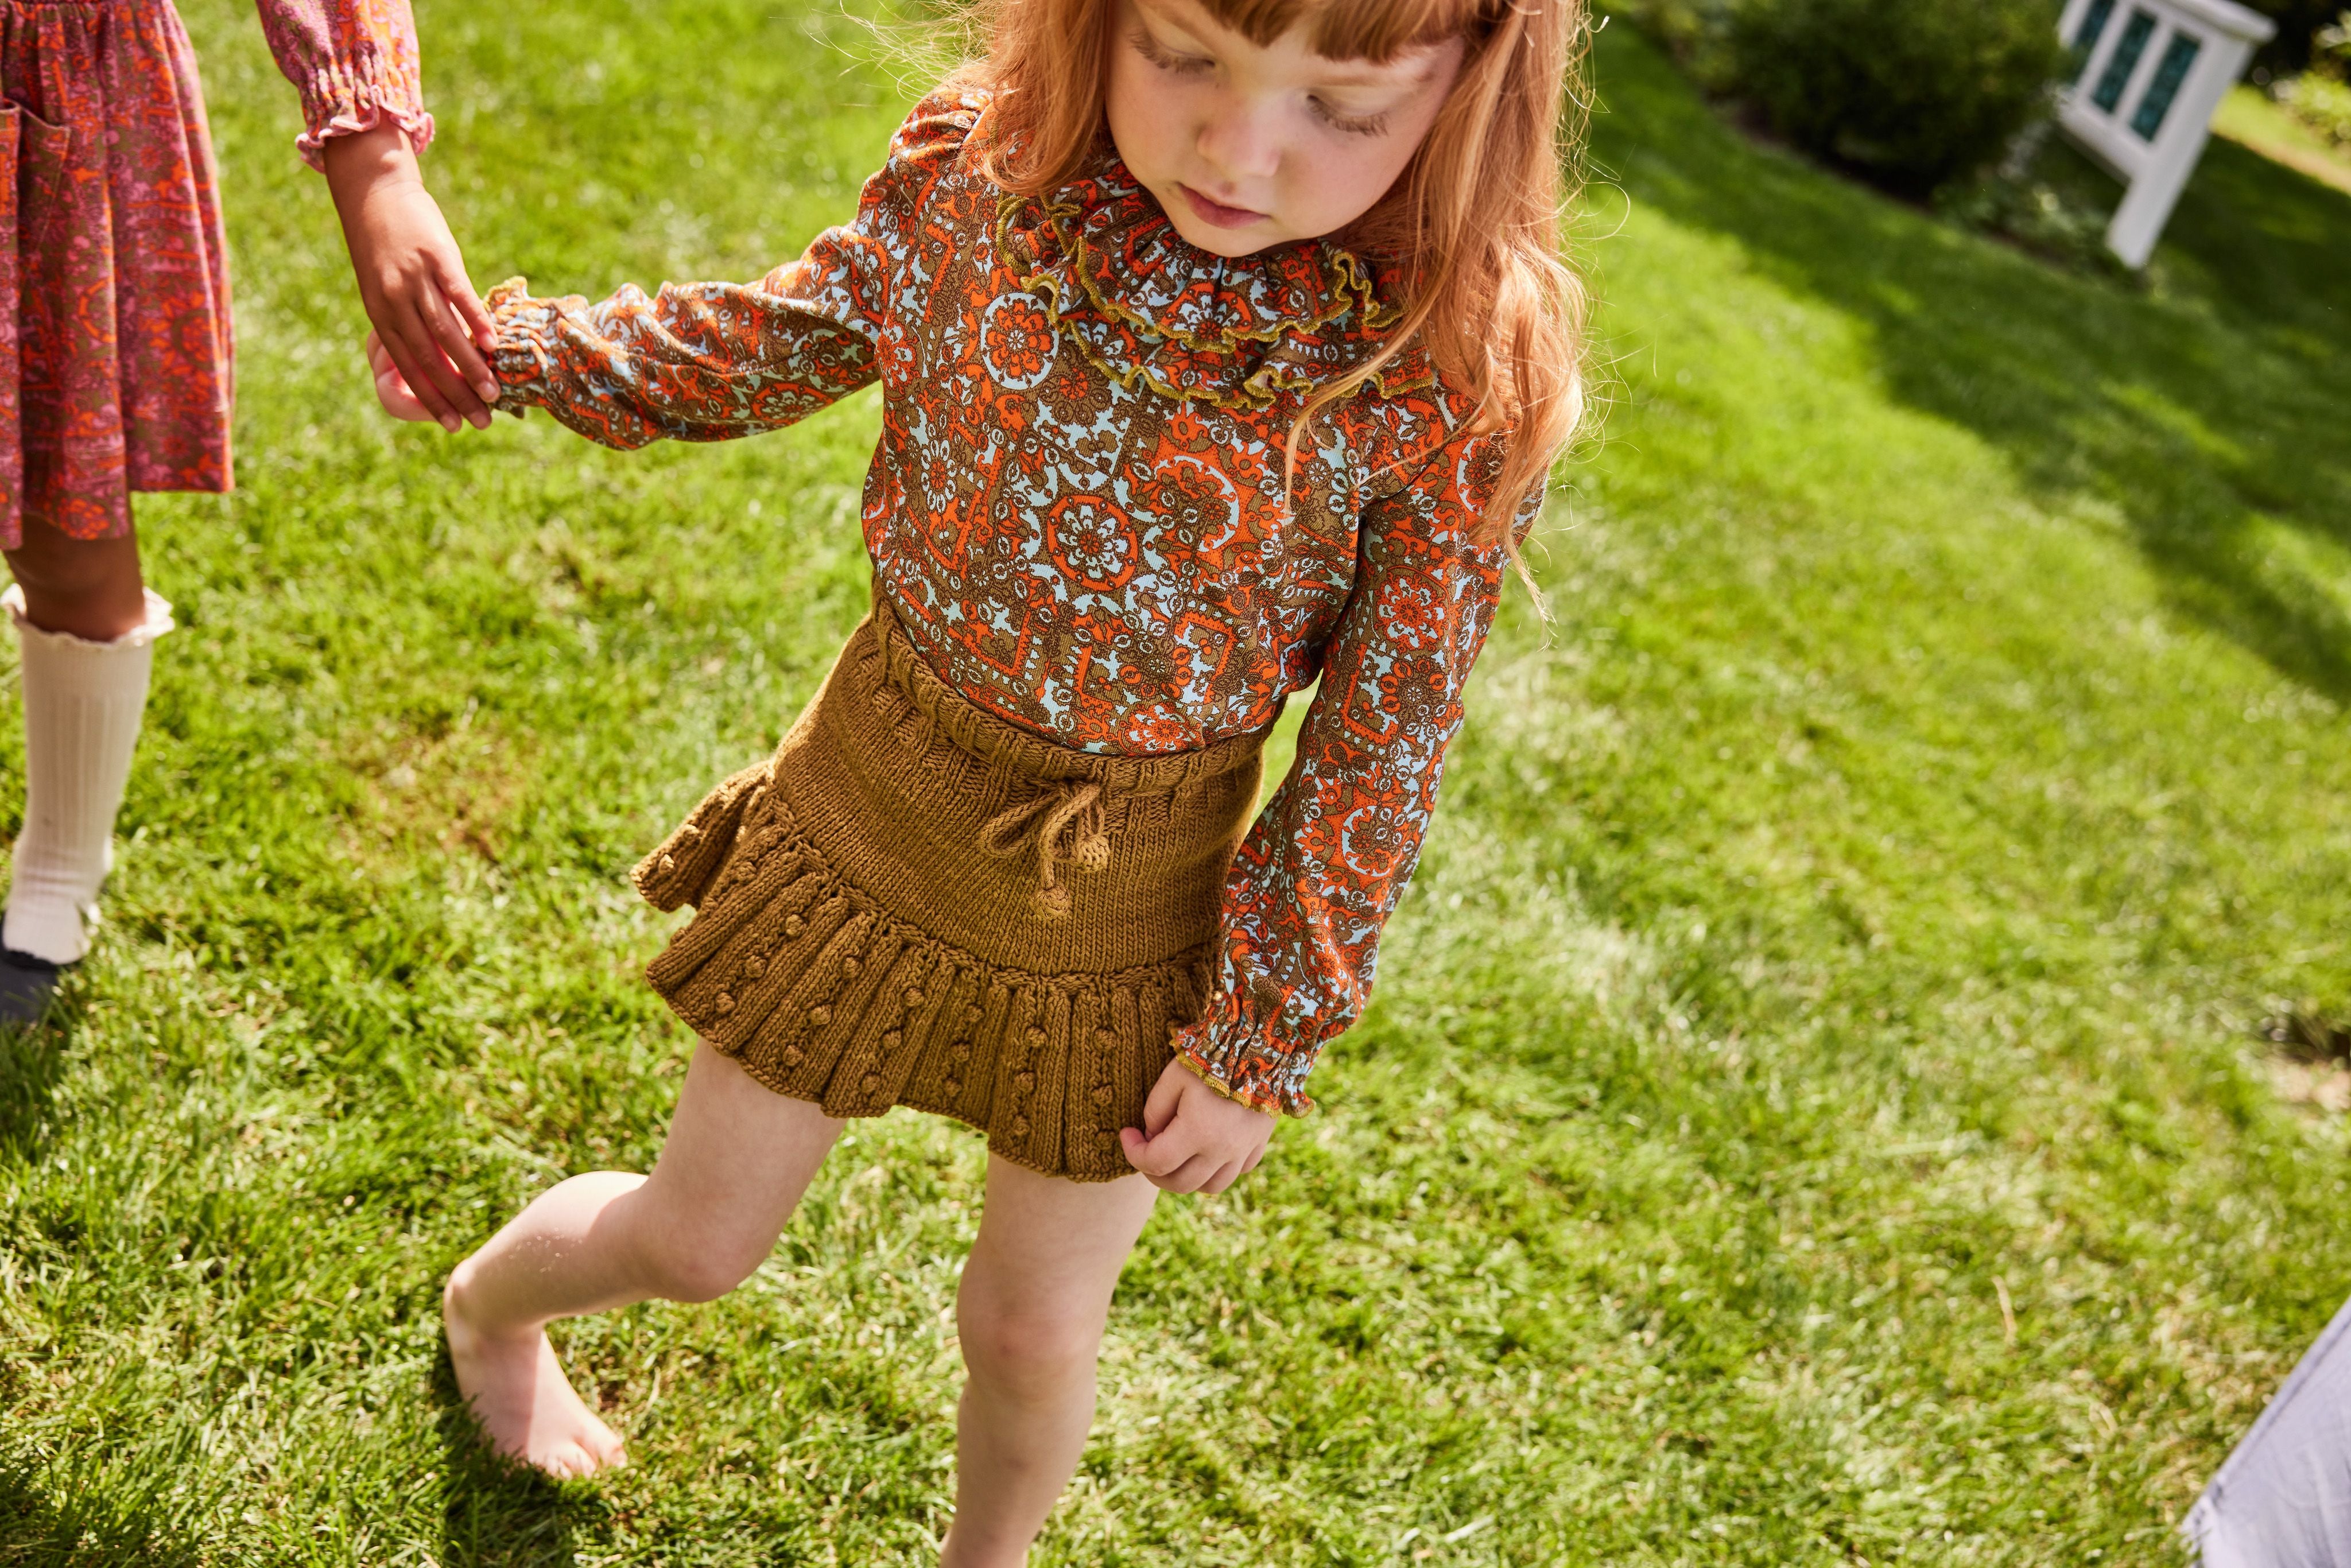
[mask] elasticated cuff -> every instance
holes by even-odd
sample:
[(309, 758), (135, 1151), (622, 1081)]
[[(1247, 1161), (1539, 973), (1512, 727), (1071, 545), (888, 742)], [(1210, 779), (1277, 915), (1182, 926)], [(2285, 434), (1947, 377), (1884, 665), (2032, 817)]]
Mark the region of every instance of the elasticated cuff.
[(1313, 1109), (1313, 1102), (1303, 1091), (1304, 1081), (1319, 1051), (1319, 1047), (1283, 1047), (1270, 1030), (1248, 1020), (1238, 1005), (1229, 998), (1212, 1002), (1207, 1017), (1176, 1032), (1174, 1040), (1178, 1061), (1222, 1095), (1268, 1113), (1303, 1117)]
[(493, 287), (483, 301), (491, 319), (495, 338), (488, 362), (500, 389), (492, 409), (521, 417), (528, 407), (546, 405), (547, 369), (554, 361), (549, 344), (563, 307), (585, 305), (584, 297), (544, 299), (529, 296), (528, 279), (514, 276)]
[(324, 171), (324, 143), (332, 137), (374, 131), (388, 120), (401, 127), (415, 151), (422, 152), (434, 138), (435, 127), (412, 84), (386, 79), (368, 65), (339, 62), (314, 71), (301, 86), (300, 94), (307, 131), (296, 141), (298, 152), (312, 168)]

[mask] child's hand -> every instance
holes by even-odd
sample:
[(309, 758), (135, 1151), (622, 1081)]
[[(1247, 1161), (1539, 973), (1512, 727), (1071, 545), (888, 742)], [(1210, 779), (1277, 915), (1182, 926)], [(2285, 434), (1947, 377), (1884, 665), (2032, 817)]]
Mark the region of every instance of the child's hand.
[(397, 419), (414, 422), (436, 422), (436, 414), (415, 394), (392, 358), (379, 334), (371, 329), (366, 338), (366, 353), (379, 400), (385, 411)]
[(1219, 1193), (1259, 1164), (1279, 1118), (1221, 1095), (1179, 1060), (1169, 1062), (1146, 1101), (1144, 1129), (1125, 1128), (1120, 1134), (1127, 1159), (1158, 1188), (1173, 1192)]
[[(495, 345), (495, 325), (467, 279), (462, 257), (442, 214), (422, 182), (413, 150), (402, 130), (388, 122), (367, 131), (330, 137), (322, 154), (364, 308), (412, 402), (453, 433), (465, 421), (486, 429), (498, 388), (486, 359)], [(392, 408), (402, 419), (418, 416)]]

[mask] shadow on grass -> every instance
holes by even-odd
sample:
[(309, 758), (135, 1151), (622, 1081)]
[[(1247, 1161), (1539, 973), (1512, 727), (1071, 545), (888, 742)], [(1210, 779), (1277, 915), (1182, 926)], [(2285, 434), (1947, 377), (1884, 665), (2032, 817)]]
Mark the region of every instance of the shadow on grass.
[(611, 1509), (586, 1482), (559, 1483), (490, 1450), (470, 1410), (461, 1405), (444, 1345), (433, 1379), (438, 1428), (444, 1450), (442, 1546), (437, 1560), (444, 1568), (571, 1568), (580, 1549), (601, 1542), (609, 1534)]
[(22, 1164), (38, 1162), (54, 1134), (53, 1102), (56, 1092), (66, 1072), (70, 1033), (60, 1013), (40, 1025), (0, 1027), (0, 1160)]
[(1858, 187), (1749, 146), (1711, 114), (1664, 58), (1635, 37), (1604, 37), (1598, 80), (1608, 112), (1594, 119), (1594, 159), (1633, 195), (1684, 225), (1734, 237), (1761, 275), (1867, 325), (1889, 394), (1910, 407), (1972, 431), (2008, 455), (2023, 484), (2051, 500), (2087, 497), (2116, 510), (2175, 607), (2337, 702), (2351, 695), (2351, 196), (2222, 141), (2212, 143), (2165, 237), (2162, 287), (2150, 293), (2065, 274), (1962, 235)]
[[(172, 1511), (166, 1500), (110, 1490), (62, 1495), (43, 1485), (43, 1467), (37, 1460), (0, 1460), (0, 1562), (11, 1564), (136, 1565), (140, 1568), (194, 1568), (218, 1560), (194, 1547), (168, 1539), (159, 1529), (158, 1519)], [(158, 1471), (150, 1485), (168, 1487), (172, 1476)]]

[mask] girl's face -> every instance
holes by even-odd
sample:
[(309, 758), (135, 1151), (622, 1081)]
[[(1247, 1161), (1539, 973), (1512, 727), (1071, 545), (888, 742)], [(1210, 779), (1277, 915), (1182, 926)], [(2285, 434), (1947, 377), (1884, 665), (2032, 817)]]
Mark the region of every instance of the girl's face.
[(1210, 253), (1233, 257), (1339, 230), (1366, 212), (1389, 190), (1429, 131), (1460, 68), (1464, 46), (1459, 38), (1402, 52), (1384, 64), (1331, 59), (1312, 51), (1301, 25), (1262, 47), (1217, 22), (1196, 0), (1114, 0), (1114, 31), (1105, 97), (1110, 131), (1125, 166), (1159, 202), (1184, 239)]

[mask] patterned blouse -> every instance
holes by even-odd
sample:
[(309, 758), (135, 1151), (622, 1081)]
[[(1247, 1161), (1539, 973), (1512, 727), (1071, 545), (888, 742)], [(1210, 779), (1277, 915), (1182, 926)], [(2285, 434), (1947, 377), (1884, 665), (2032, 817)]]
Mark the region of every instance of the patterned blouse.
[(883, 432), (863, 494), (862, 528), (883, 591), (934, 671), (985, 708), (1068, 746), (1119, 755), (1174, 753), (1270, 726), (1289, 695), (1319, 680), (1293, 766), (1248, 836), (1228, 874), (1209, 1002), (1176, 1041), (1181, 1059), (1225, 1093), (1264, 1110), (1306, 1111), (1303, 1083), (1322, 1045), (1356, 1019), (1372, 985), (1379, 933), (1414, 868), (1469, 670), (1491, 623), (1506, 556), (1474, 535), (1502, 456), (1495, 438), (1467, 434), (1471, 401), (1411, 349), (1304, 438), (1286, 507), (1283, 444), (1310, 389), (1371, 354), (1392, 321), (1375, 269), (1325, 241), (1224, 259), (1190, 246), (1113, 156), (1043, 202), (1011, 199), (982, 175), (967, 142), (987, 99), (938, 93), (917, 107), (863, 191), (857, 216), (755, 285), (666, 285), (653, 299), (630, 286), (602, 303), (530, 298), (517, 279), (494, 291), (503, 407), (538, 406), (605, 445), (730, 438), (784, 426), (877, 379), (883, 388)]

